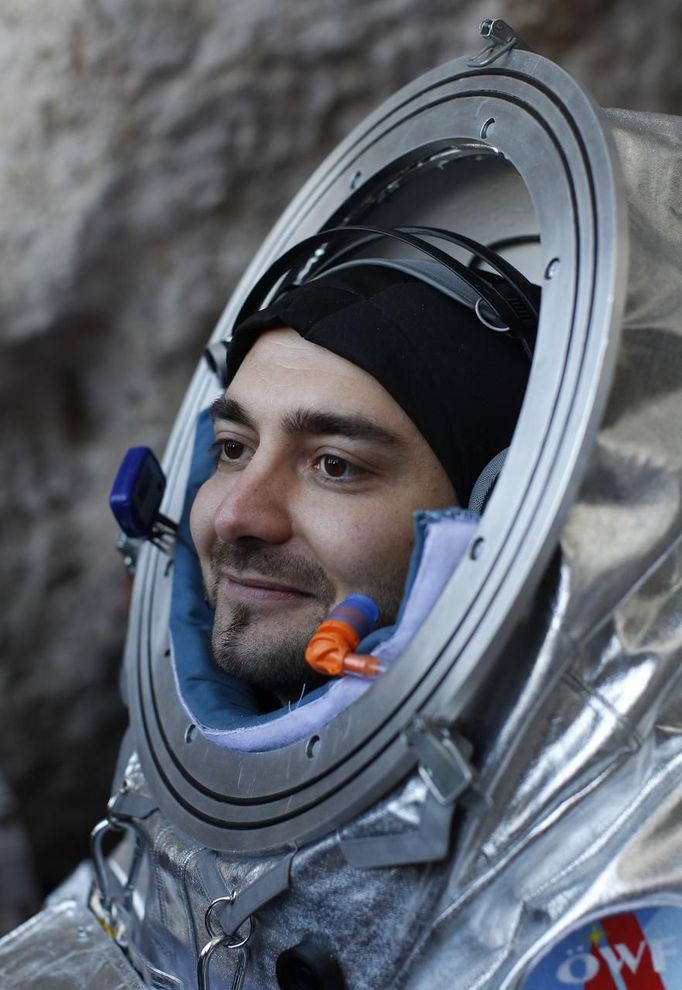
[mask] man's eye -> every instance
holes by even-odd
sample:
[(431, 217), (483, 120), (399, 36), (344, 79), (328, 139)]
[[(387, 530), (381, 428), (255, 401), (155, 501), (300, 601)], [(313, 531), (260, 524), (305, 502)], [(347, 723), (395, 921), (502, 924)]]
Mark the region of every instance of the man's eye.
[(344, 481), (353, 480), (363, 473), (361, 469), (338, 455), (328, 454), (324, 454), (318, 458), (316, 465), (318, 472), (325, 478), (332, 480), (342, 480)]
[(333, 478), (339, 478), (345, 476), (349, 467), (348, 463), (339, 457), (332, 455), (324, 455), (321, 459), (321, 466), (325, 474)]
[(216, 463), (237, 462), (244, 458), (246, 451), (246, 447), (244, 443), (234, 439), (228, 439), (224, 440), (216, 440), (213, 447)]

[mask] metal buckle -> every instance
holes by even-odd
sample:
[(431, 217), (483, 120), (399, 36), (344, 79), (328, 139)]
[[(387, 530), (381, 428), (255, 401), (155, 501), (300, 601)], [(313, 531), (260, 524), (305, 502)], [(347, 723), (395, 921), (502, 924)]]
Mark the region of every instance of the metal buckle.
[(463, 794), (472, 784), (475, 778), (475, 772), (468, 759), (473, 748), (466, 740), (453, 736), (448, 726), (443, 723), (417, 716), (403, 732), (403, 738), (408, 747), (417, 755), (419, 773), (433, 795), (442, 804), (453, 802)]

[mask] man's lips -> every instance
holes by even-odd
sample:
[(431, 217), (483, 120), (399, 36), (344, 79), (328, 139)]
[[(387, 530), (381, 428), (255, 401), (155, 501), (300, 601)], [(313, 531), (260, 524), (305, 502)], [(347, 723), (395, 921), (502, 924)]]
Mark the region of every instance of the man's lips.
[(289, 603), (313, 597), (311, 593), (291, 585), (285, 584), (264, 576), (235, 574), (223, 571), (222, 578), (222, 590), (229, 598), (253, 604), (275, 604), (281, 602)]

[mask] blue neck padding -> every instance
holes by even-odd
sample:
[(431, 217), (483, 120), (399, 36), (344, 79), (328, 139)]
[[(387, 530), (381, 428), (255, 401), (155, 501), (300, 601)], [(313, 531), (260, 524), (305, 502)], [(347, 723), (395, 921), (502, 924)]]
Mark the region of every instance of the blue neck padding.
[[(190, 533), (189, 516), (197, 491), (214, 470), (212, 444), (214, 437), (210, 411), (205, 409), (198, 418), (192, 462), (174, 556), (170, 624), (171, 656), (179, 697), (188, 716), (203, 736), (222, 746), (236, 750), (267, 751), (305, 739), (369, 688), (373, 681), (350, 675), (332, 680), (285, 707), (264, 714), (260, 712), (257, 696), (247, 683), (222, 671), (213, 661), (210, 644), (213, 613), (205, 601), (201, 571)], [(406, 588), (395, 626), (373, 632), (360, 645), (357, 652), (373, 653), (389, 664), (404, 647), (428, 613), (469, 543), (480, 517), (465, 510), (454, 508), (436, 512), (415, 513), (416, 540), (406, 583)]]

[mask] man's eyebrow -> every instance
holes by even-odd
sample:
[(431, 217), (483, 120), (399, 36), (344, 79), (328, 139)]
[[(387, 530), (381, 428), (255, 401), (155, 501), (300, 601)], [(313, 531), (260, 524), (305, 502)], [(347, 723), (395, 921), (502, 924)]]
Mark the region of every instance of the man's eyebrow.
[(221, 395), (213, 403), (210, 410), (213, 421), (226, 421), (233, 422), (251, 429), (255, 429), (253, 422), (241, 404), (234, 399)]
[(284, 431), (291, 435), (302, 434), (325, 435), (341, 435), (351, 439), (365, 440), (394, 448), (406, 447), (405, 440), (397, 434), (364, 417), (317, 410), (300, 409), (286, 414), (282, 420)]

